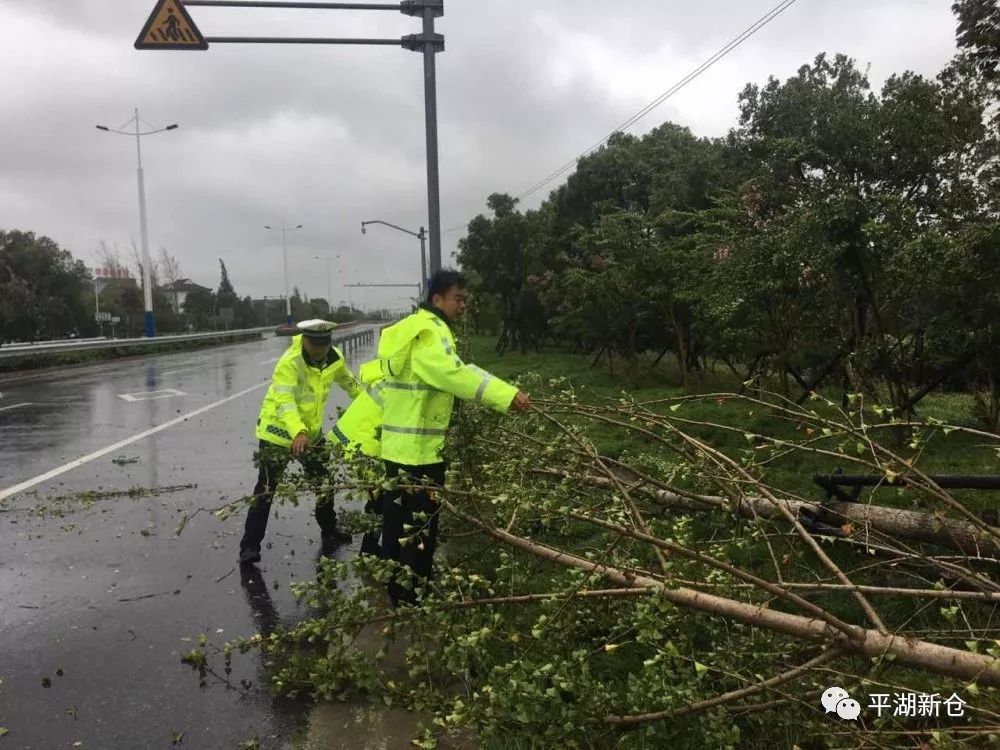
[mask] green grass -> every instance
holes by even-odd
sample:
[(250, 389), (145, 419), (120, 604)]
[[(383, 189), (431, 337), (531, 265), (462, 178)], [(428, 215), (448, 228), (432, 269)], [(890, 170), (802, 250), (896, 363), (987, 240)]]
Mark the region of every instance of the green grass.
[[(526, 382), (530, 373), (539, 376), (542, 383), (565, 377), (582, 403), (597, 403), (626, 394), (641, 402), (689, 395), (737, 392), (742, 384), (727, 370), (693, 375), (686, 395), (676, 363), (668, 354), (654, 369), (652, 356), (643, 356), (630, 374), (623, 361), (616, 361), (614, 376), (609, 371), (606, 358), (592, 368), (593, 357), (552, 347), (537, 353), (508, 352), (502, 356), (495, 353), (493, 336), (473, 336), (470, 341), (471, 359), (488, 371), (508, 380)], [(744, 432), (792, 440), (806, 437), (794, 425), (763, 408), (733, 399), (722, 403), (709, 399), (686, 403), (671, 416), (737, 428), (732, 431), (693, 425), (688, 430), (734, 458), (749, 445)], [(956, 474), (1000, 474), (999, 442), (959, 433), (933, 436), (919, 456), (919, 467), (927, 473)], [(819, 490), (812, 482), (812, 474), (831, 472), (838, 467), (851, 474), (862, 471), (848, 462), (795, 450), (769, 467), (765, 478), (770, 484), (806, 497), (818, 497)], [(962, 393), (932, 393), (919, 404), (920, 416), (959, 426), (980, 427), (973, 417), (973, 397)], [(606, 455), (617, 457), (626, 452), (633, 455), (649, 451), (653, 441), (629, 431), (600, 429), (589, 433), (596, 447)], [(996, 510), (1000, 492), (956, 491), (955, 496), (978, 510)], [(911, 506), (915, 499), (890, 488), (874, 490), (874, 500), (882, 505)], [(914, 455), (904, 443), (886, 432), (881, 442), (906, 459)], [(825, 416), (834, 416), (838, 410), (814, 401), (809, 406)], [(839, 405), (840, 393), (829, 392), (825, 396)], [(835, 449), (831, 440), (821, 447)], [(792, 392), (793, 399), (801, 392), (796, 387)], [(866, 418), (881, 421), (873, 414)]]
[[(573, 385), (580, 403), (595, 403), (627, 393), (638, 402), (696, 394), (737, 392), (742, 384), (730, 373), (718, 371), (692, 378), (687, 394), (680, 386), (681, 378), (675, 361), (668, 355), (653, 369), (651, 356), (643, 359), (632, 378), (619, 362), (612, 377), (605, 361), (591, 368), (593, 357), (554, 348), (535, 353), (507, 352), (503, 357), (495, 354), (492, 337), (473, 337), (470, 344), (472, 358), (478, 365), (502, 378), (529, 383), (529, 372), (540, 376), (542, 384), (553, 378), (564, 378)], [(764, 408), (733, 399), (720, 404), (714, 399), (687, 403), (669, 415), (734, 427), (734, 432), (697, 426), (688, 430), (734, 458), (749, 446), (743, 431), (801, 440), (805, 435)], [(924, 472), (947, 474), (1000, 474), (1000, 441), (954, 432), (932, 436), (920, 454), (917, 463)], [(812, 474), (827, 473), (840, 466), (848, 473), (868, 473), (848, 463), (796, 450), (767, 469), (766, 483), (809, 499), (822, 499), (822, 492), (812, 481)], [(920, 417), (940, 420), (948, 424), (983, 429), (973, 417), (973, 399), (968, 394), (944, 392), (929, 395), (919, 406)], [(626, 452), (633, 456), (646, 452), (663, 452), (640, 435), (619, 430), (612, 434), (597, 425), (588, 433), (598, 450), (614, 457)], [(913, 627), (940, 625), (936, 605), (925, 611), (912, 600), (883, 597), (878, 602), (883, 614), (896, 622), (914, 614)], [(864, 491), (859, 499), (881, 505), (938, 511), (941, 506), (900, 488), (880, 488)], [(763, 544), (748, 548), (733, 544), (728, 559), (747, 570), (769, 576), (771, 563)], [(954, 497), (995, 524), (995, 513), (1000, 507), (1000, 491), (966, 491), (951, 491)], [(835, 613), (849, 619), (861, 617), (849, 595), (824, 596), (823, 604)], [(696, 514), (692, 518), (697, 537), (706, 541), (719, 533), (719, 518), (713, 514)], [(858, 564), (857, 551), (845, 545), (824, 545), (825, 551), (846, 570)], [(881, 442), (904, 458), (915, 457), (912, 450), (888, 433)], [(838, 411), (814, 400), (809, 406), (825, 416), (832, 416)], [(798, 564), (813, 570), (821, 567), (808, 551)], [(727, 535), (739, 539), (743, 522), (738, 521)], [(832, 391), (822, 395), (839, 405), (840, 394)], [(872, 414), (865, 417), (872, 422), (883, 421)], [(793, 399), (801, 392), (796, 388), (792, 393)]]
[[(643, 360), (632, 377), (618, 363), (613, 377), (604, 362), (592, 369), (592, 357), (553, 348), (540, 353), (496, 355), (490, 337), (473, 337), (470, 360), (500, 377), (523, 384), (535, 398), (546, 398), (548, 380), (562, 378), (572, 385), (581, 404), (619, 398), (623, 392), (640, 401), (684, 396), (676, 363), (667, 357), (652, 369), (652, 357)], [(734, 458), (749, 447), (744, 431), (801, 440), (805, 434), (766, 408), (731, 399), (722, 403), (710, 399), (686, 404), (669, 415), (734, 427), (733, 432), (702, 426), (688, 429)], [(719, 513), (691, 513), (687, 546), (715, 555), (746, 571), (774, 580), (774, 565), (763, 541), (747, 538), (757, 527), (753, 522)], [(1000, 473), (996, 445), (983, 438), (955, 433), (933, 437), (918, 461), (924, 471), (977, 474)], [(740, 747), (820, 746), (810, 742), (825, 725), (804, 712), (800, 724), (783, 717), (735, 719), (743, 729)], [(766, 483), (818, 500), (822, 493), (811, 481), (812, 474), (830, 472), (839, 462), (796, 450), (766, 470)], [(875, 603), (886, 623), (915, 634), (952, 627), (942, 618), (943, 603), (882, 595)], [(724, 635), (716, 619), (691, 612), (690, 626), (669, 634), (684, 652), (712, 652), (712, 643), (701, 643), (702, 635), (741, 650), (756, 642), (747, 630), (736, 628)], [(808, 581), (824, 575), (824, 565), (792, 534), (781, 534), (782, 524), (765, 524), (760, 529), (773, 532), (770, 540), (780, 561), (789, 552), (789, 561), (780, 563), (786, 580)], [(823, 550), (859, 583), (909, 586), (918, 584), (894, 568), (866, 570), (871, 559), (845, 543), (823, 541)], [(531, 530), (531, 539), (577, 553), (589, 548), (604, 549), (609, 539), (591, 529), (568, 524)], [(591, 423), (588, 434), (598, 448), (607, 455), (665, 453), (664, 449), (639, 435)], [(942, 393), (929, 396), (920, 406), (921, 415), (960, 425), (975, 426), (971, 398), (965, 394)], [(499, 568), (495, 549), (474, 535), (449, 540), (443, 550), (450, 560), (467, 560), (487, 578)], [(520, 577), (518, 593), (559, 589), (558, 577), (549, 564), (513, 551)], [(963, 694), (962, 686), (934, 674), (922, 674), (885, 663), (879, 676), (888, 684), (903, 684), (926, 693), (954, 689)], [(621, 649), (618, 660), (595, 658), (591, 664), (609, 685), (641, 672), (642, 647), (633, 652)], [(741, 384), (728, 372), (717, 371), (692, 380), (687, 394), (736, 392)], [(833, 614), (853, 623), (867, 622), (854, 599), (847, 593), (825, 594), (816, 601)], [(870, 493), (875, 504), (920, 507), (914, 492), (883, 487)], [(973, 628), (993, 628), (992, 607), (962, 604), (962, 615)], [(979, 511), (997, 508), (1000, 492), (952, 493)], [(482, 745), (489, 749), (533, 747), (531, 740), (513, 730), (508, 737), (491, 738)], [(651, 508), (645, 519), (663, 539), (675, 512), (659, 515)], [(648, 742), (636, 731), (623, 747), (662, 747), (661, 734)], [(602, 633), (588, 633), (581, 627), (572, 634), (584, 648), (601, 642)], [(696, 580), (703, 568), (674, 560), (678, 576)], [(672, 728), (690, 732), (690, 747), (699, 746), (697, 721), (688, 730), (681, 720)], [(884, 444), (907, 457), (910, 450), (887, 435)], [(760, 641), (767, 649), (783, 647), (784, 641), (764, 635)], [(613, 618), (595, 617), (596, 625), (617, 633)], [(809, 406), (830, 417), (838, 410), (814, 401)], [(963, 632), (955, 630), (947, 644), (962, 647)], [(752, 662), (755, 651), (733, 653), (740, 661)], [(791, 606), (777, 600), (770, 605), (779, 610), (795, 611)], [(574, 614), (589, 615), (597, 606), (590, 603)], [(494, 656), (500, 662), (511, 657), (503, 649)], [(855, 473), (859, 470), (842, 460), (845, 471)], [(829, 392), (827, 398), (838, 403), (840, 394)], [(924, 510), (938, 510), (940, 506), (925, 504)]]

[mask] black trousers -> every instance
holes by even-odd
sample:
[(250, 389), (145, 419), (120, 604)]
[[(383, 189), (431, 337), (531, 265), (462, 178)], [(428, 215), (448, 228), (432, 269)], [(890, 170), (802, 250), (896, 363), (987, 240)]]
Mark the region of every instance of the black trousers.
[(359, 553), (380, 557), (382, 552), (380, 543), (382, 518), (382, 499), (380, 487), (382, 478), (382, 462), (377, 459), (364, 455), (351, 447), (338, 451), (343, 463), (337, 477), (346, 483), (365, 488), (354, 494), (353, 499), (359, 499), (357, 495), (363, 495), (365, 500), (364, 513), (378, 516), (378, 527), (371, 531), (364, 533)]
[[(363, 536), (360, 551), (361, 554), (367, 554), (375, 556), (381, 556), (381, 546), (380, 542), (381, 534), (381, 528), (380, 530), (367, 532)], [(380, 492), (368, 490), (368, 498), (364, 507), (364, 513), (373, 514), (379, 516), (382, 523), (384, 523), (382, 500), (382, 496)]]
[[(388, 593), (394, 605), (403, 602), (416, 603), (414, 588), (423, 579), (431, 579), (433, 559), (438, 537), (438, 506), (431, 497), (433, 488), (383, 490), (381, 501), (383, 517), (382, 556), (408, 566), (412, 574), (405, 581), (400, 578), (406, 574), (398, 574), (389, 582)], [(406, 466), (385, 461), (386, 479), (392, 481), (402, 472), (399, 483), (404, 484), (428, 483), (440, 487), (444, 485), (446, 467), (444, 463), (419, 466)], [(427, 518), (415, 519), (417, 513), (425, 513)], [(400, 544), (400, 538), (408, 538), (407, 544)], [(404, 529), (407, 523), (413, 528)]]
[[(258, 478), (253, 492), (254, 500), (248, 511), (245, 523), (245, 531), (240, 545), (240, 549), (259, 548), (265, 535), (272, 502), (276, 489), (288, 465), (293, 459), (290, 450), (261, 440), (255, 458), (255, 463), (258, 469)], [(328, 475), (324, 461), (325, 451), (312, 449), (305, 452), (297, 459), (302, 466), (305, 476), (316, 485), (317, 496), (315, 516), (323, 536), (333, 532), (337, 527), (333, 491), (323, 493), (319, 486)], [(322, 440), (316, 447), (322, 445)]]

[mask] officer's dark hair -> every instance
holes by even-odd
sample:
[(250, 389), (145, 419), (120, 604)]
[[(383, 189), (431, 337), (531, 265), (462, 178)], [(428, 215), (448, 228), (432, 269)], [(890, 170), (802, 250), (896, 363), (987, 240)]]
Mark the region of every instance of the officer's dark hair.
[(458, 287), (464, 289), (467, 287), (466, 278), (460, 272), (450, 269), (443, 269), (436, 272), (430, 281), (427, 297), (427, 302), (430, 303), (434, 295), (446, 295), (451, 288)]

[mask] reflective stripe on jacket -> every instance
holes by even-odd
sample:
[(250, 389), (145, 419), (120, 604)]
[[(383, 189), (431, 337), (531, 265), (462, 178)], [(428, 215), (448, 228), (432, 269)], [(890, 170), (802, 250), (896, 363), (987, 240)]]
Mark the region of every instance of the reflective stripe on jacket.
[(426, 307), (422, 308), (382, 332), (378, 352), (384, 377), (381, 458), (402, 465), (428, 465), (443, 461), (444, 440), (450, 421), (455, 397), (481, 403), (497, 411), (507, 411), (517, 392), (517, 388), (473, 365), (465, 364), (457, 354), (454, 335), (443, 319)]
[(362, 390), (348, 368), (342, 351), (332, 346), (325, 366), (321, 368), (307, 364), (304, 358), (301, 335), (297, 335), (275, 366), (271, 384), (262, 404), (255, 433), (259, 439), (288, 448), (299, 432), (306, 432), (313, 442), (320, 436), (324, 418), (326, 401), (334, 381), (353, 398)]
[(338, 419), (326, 437), (333, 445), (340, 444), (345, 449), (356, 450), (368, 457), (379, 458), (379, 443), (380, 427), (382, 419), (382, 392), (384, 385), (380, 362), (375, 359), (359, 367), (358, 375), (363, 389)]

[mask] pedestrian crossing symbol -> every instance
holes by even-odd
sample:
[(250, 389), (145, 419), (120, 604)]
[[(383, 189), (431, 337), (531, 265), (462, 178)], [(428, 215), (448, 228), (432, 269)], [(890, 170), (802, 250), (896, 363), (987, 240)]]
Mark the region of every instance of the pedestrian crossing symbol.
[(134, 44), (136, 49), (162, 49), (169, 50), (178, 49), (207, 50), (209, 45), (196, 26), (180, 0), (158, 0), (157, 4)]

